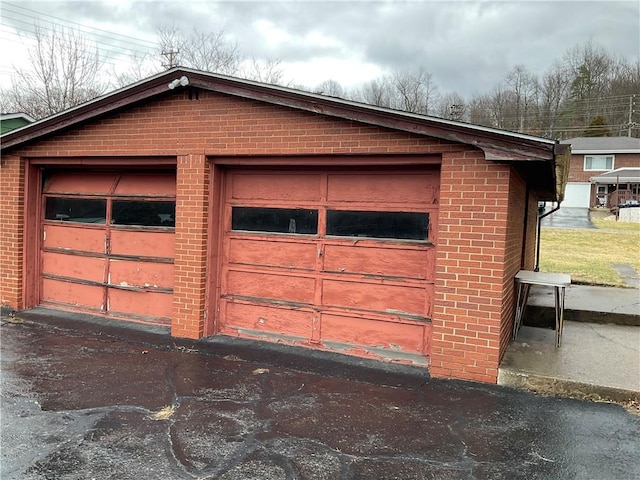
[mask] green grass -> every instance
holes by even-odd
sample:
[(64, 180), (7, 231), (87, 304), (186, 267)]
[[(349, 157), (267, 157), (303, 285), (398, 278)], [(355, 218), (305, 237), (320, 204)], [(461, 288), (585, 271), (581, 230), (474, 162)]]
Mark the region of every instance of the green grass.
[(567, 273), (571, 274), (573, 283), (612, 286), (625, 286), (624, 282), (612, 265), (617, 264), (630, 264), (640, 273), (640, 223), (629, 223), (617, 222), (605, 219), (592, 221), (598, 229), (592, 230), (582, 229), (578, 230), (566, 229), (543, 228), (541, 232), (540, 270), (546, 272)]

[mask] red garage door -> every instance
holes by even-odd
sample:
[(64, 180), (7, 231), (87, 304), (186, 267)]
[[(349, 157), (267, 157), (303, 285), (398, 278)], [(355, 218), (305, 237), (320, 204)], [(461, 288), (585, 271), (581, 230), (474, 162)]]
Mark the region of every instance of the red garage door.
[(40, 304), (159, 324), (169, 324), (172, 310), (175, 203), (175, 174), (138, 174), (58, 173), (47, 180), (43, 194), (44, 211), (41, 256), (41, 273)]
[(438, 207), (439, 171), (432, 168), (400, 171), (360, 170), (308, 171), (229, 171), (226, 177), (225, 228), (220, 303), (220, 329), (222, 333), (312, 345), (343, 352), (376, 356), (399, 361), (424, 362), (429, 349)]

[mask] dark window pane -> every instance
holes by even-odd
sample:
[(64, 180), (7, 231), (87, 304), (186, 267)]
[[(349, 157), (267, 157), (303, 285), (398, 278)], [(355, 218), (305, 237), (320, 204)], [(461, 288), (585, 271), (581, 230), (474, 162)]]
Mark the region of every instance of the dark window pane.
[(377, 238), (423, 240), (428, 240), (428, 231), (429, 217), (427, 213), (393, 212), (349, 211), (328, 210), (327, 215), (327, 235), (336, 236), (351, 236)]
[(240, 230), (300, 234), (317, 234), (318, 218), (318, 210), (296, 209), (264, 208), (244, 207), (232, 207), (232, 230)]
[(58, 220), (62, 221), (86, 223), (104, 224), (106, 217), (106, 200), (102, 199), (61, 198), (46, 197), (45, 216), (46, 220)]
[(175, 202), (130, 201), (126, 200), (114, 200), (112, 204), (112, 224), (119, 225), (147, 226), (152, 227), (158, 226), (165, 227), (175, 227)]

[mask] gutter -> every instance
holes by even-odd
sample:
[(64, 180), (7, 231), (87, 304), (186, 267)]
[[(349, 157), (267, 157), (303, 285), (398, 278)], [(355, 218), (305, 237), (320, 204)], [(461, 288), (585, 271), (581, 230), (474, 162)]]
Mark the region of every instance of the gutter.
[(540, 236), (541, 232), (541, 220), (547, 216), (552, 214), (560, 209), (560, 202), (558, 202), (556, 207), (549, 211), (541, 215), (538, 215), (537, 224), (537, 228), (536, 251), (536, 255), (534, 271), (537, 272), (539, 271), (540, 251), (540, 246), (541, 240)]

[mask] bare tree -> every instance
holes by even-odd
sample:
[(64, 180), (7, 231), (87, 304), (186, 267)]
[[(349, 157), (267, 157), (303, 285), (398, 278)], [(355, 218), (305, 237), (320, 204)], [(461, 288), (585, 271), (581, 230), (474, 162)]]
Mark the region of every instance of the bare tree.
[(184, 60), (186, 66), (192, 67), (200, 70), (219, 73), (229, 75), (237, 75), (240, 71), (240, 69), (244, 56), (237, 43), (229, 42), (226, 38), (224, 31), (220, 30), (218, 31), (204, 32), (194, 29), (192, 33), (182, 45), (181, 59)]
[(111, 82), (116, 88), (123, 87), (155, 74), (160, 71), (155, 58), (151, 55), (143, 54), (144, 55), (135, 54), (130, 57), (130, 61), (127, 67), (124, 71), (119, 71), (114, 67), (112, 67), (110, 72)]
[(569, 87), (571, 82), (566, 68), (557, 61), (548, 72), (544, 74), (540, 83), (540, 93), (539, 116), (538, 123), (540, 127), (540, 133), (547, 137), (552, 138), (556, 136), (556, 127), (560, 119), (561, 108), (565, 103), (568, 97)]
[(323, 95), (344, 98), (346, 97), (345, 91), (341, 84), (338, 81), (331, 79), (322, 82), (314, 89), (314, 93), (318, 93)]
[(253, 56), (250, 61), (245, 63), (242, 69), (242, 76), (247, 79), (254, 80), (259, 82), (277, 85), (287, 85), (290, 83), (284, 80), (284, 72), (281, 66), (281, 60), (273, 58), (260, 59)]
[(364, 83), (356, 94), (356, 99), (368, 104), (387, 108), (391, 107), (391, 100), (393, 93), (393, 87), (388, 76), (384, 76), (378, 79), (374, 79)]
[(464, 99), (458, 94), (454, 92), (441, 96), (438, 102), (436, 113), (436, 115), (442, 118), (459, 121), (463, 121), (467, 118), (468, 112), (468, 106)]
[(17, 69), (11, 87), (3, 93), (5, 108), (26, 113), (37, 119), (45, 117), (85, 102), (98, 96), (106, 90), (106, 85), (100, 79), (100, 74), (104, 64), (100, 57), (97, 47), (76, 31), (62, 27), (48, 30), (35, 26), (35, 45), (29, 49), (30, 68)]
[(524, 65), (518, 65), (512, 69), (507, 76), (505, 81), (513, 94), (513, 98), (515, 102), (513, 109), (518, 122), (518, 132), (524, 132), (527, 126), (528, 115), (535, 107), (537, 103), (538, 85), (538, 80), (532, 73), (528, 71)]
[(397, 98), (394, 107), (402, 110), (416, 113), (429, 114), (434, 110), (437, 97), (437, 88), (432, 79), (432, 75), (421, 68), (416, 71), (396, 71), (392, 77), (392, 82), (395, 88)]
[(183, 64), (183, 49), (186, 41), (181, 31), (174, 25), (164, 25), (157, 30), (159, 53), (162, 59), (161, 64), (164, 69), (169, 69)]

